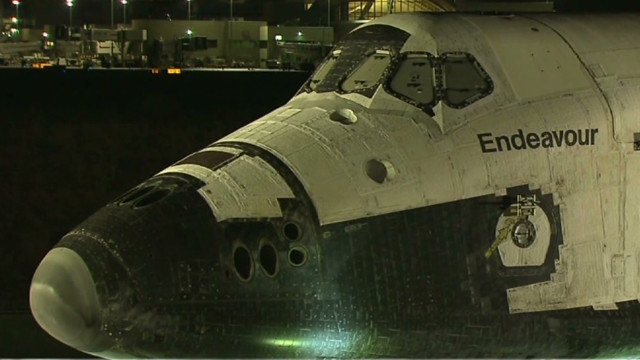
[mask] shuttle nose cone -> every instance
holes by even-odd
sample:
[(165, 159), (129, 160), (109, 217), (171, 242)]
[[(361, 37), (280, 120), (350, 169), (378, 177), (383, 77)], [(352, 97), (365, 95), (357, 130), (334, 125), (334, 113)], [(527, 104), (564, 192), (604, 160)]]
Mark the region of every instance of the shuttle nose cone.
[(30, 290), (30, 305), (32, 313), (38, 324), (52, 336), (62, 342), (81, 351), (90, 352), (97, 352), (107, 347), (107, 339), (100, 332), (100, 310), (96, 288), (88, 267), (81, 257), (73, 250), (66, 248), (55, 248), (48, 253), (37, 268), (33, 278)]

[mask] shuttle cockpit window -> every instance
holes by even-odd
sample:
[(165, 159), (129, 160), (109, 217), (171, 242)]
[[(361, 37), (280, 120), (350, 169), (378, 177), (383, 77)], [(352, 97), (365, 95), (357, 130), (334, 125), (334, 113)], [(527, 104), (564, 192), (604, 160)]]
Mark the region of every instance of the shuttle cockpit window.
[(385, 85), (385, 91), (409, 103), (422, 109), (430, 115), (434, 116), (433, 107), (441, 100), (448, 106), (454, 108), (462, 108), (490, 94), (493, 90), (493, 83), (491, 79), (473, 56), (467, 53), (457, 52), (445, 53), (438, 57), (426, 52), (407, 52), (401, 54), (391, 77)]
[(389, 51), (383, 50), (377, 50), (361, 61), (355, 69), (355, 70), (350, 73), (341, 84), (341, 90), (345, 92), (362, 92), (368, 90), (374, 90), (382, 81), (384, 73), (391, 61), (391, 55)]
[(372, 96), (378, 85), (382, 84), (385, 70), (399, 52), (410, 35), (408, 32), (389, 25), (370, 25), (355, 30), (346, 36), (344, 40), (339, 43), (334, 50), (317, 69), (311, 80), (307, 82), (301, 91), (318, 93), (333, 92), (343, 93), (348, 92), (356, 92), (365, 96)]
[(419, 107), (429, 106), (430, 107), (434, 105), (436, 101), (436, 89), (434, 81), (434, 67), (433, 56), (428, 53), (404, 53), (401, 57), (397, 70), (388, 85), (388, 91)]
[(336, 63), (342, 51), (340, 50), (334, 50), (331, 55), (321, 66), (316, 72), (311, 79), (309, 83), (310, 90), (315, 90), (318, 84), (322, 82), (326, 77), (328, 73), (329, 73)]
[(486, 96), (492, 92), (493, 86), (491, 79), (473, 56), (466, 53), (446, 53), (441, 56), (442, 76), (442, 90), (444, 103), (454, 108), (462, 108)]

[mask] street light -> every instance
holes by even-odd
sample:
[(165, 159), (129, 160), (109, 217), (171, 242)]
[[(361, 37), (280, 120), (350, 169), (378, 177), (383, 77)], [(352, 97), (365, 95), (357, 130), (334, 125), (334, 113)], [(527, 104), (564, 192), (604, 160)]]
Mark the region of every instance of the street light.
[(230, 16), (228, 24), (228, 29), (227, 50), (227, 58), (230, 65), (232, 58), (232, 53), (231, 55), (232, 49), (232, 43), (231, 45), (232, 39), (232, 32), (233, 12), (233, 0), (230, 0)]
[(114, 0), (111, 0), (111, 29), (114, 29)]
[(126, 27), (126, 10), (127, 0), (121, 0), (121, 2), (123, 5), (123, 28)]
[(69, 10), (69, 40), (71, 40), (71, 36), (72, 32), (71, 27), (72, 29), (72, 12), (73, 0), (66, 0), (66, 5), (68, 6)]
[(16, 6), (16, 26), (19, 31), (20, 28), (19, 11), (20, 0), (13, 0), (12, 3), (12, 4)]
[(191, 0), (187, 0), (188, 6), (188, 28), (187, 33), (190, 37), (191, 33), (191, 21), (190, 23), (191, 15)]

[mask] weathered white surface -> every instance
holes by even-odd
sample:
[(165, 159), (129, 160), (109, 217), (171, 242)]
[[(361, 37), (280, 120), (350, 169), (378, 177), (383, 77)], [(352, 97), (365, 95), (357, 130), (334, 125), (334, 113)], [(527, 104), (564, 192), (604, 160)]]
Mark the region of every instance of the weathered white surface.
[(181, 162), (196, 154), (209, 151), (225, 152), (230, 154), (237, 155), (241, 153), (241, 150), (235, 148), (218, 146), (219, 147), (208, 147), (187, 156), (173, 165), (161, 171), (157, 175), (174, 172), (186, 174), (194, 177), (198, 179), (203, 181), (210, 176), (213, 172), (213, 170), (201, 165), (185, 163), (181, 165)]
[[(638, 125), (638, 114), (637, 112), (640, 107), (640, 77), (632, 79), (619, 79), (616, 77), (601, 80), (601, 85), (611, 107), (614, 120), (613, 124), (615, 137), (616, 141), (630, 145), (634, 142), (634, 133), (640, 133), (640, 128)], [(640, 63), (640, 56), (636, 58)]]
[[(444, 171), (433, 172), (432, 169), (452, 168), (450, 159), (440, 154), (431, 154), (425, 149), (429, 142), (428, 131), (421, 122), (429, 120), (425, 114), (405, 110), (410, 107), (405, 105), (396, 112), (386, 111), (377, 113), (365, 112), (363, 108), (333, 95), (321, 95), (321, 99), (329, 96), (335, 108), (348, 108), (358, 116), (358, 122), (349, 126), (329, 119), (330, 112), (317, 105), (329, 104), (306, 101), (293, 102), (301, 111), (285, 119), (267, 116), (247, 127), (225, 138), (220, 142), (231, 141), (247, 142), (265, 149), (275, 154), (297, 174), (315, 205), (321, 222), (325, 224), (422, 206), (434, 202), (446, 201), (453, 191), (451, 175)], [(395, 170), (394, 178), (380, 185), (367, 176), (365, 166), (368, 161), (374, 159), (388, 161)], [(411, 113), (415, 118), (403, 116)], [(430, 176), (420, 176), (428, 172)]]
[[(494, 49), (500, 64), (509, 78), (509, 83), (521, 101), (564, 94), (589, 88), (592, 80), (573, 52), (557, 33), (535, 21), (522, 17), (513, 16), (497, 22), (495, 17), (482, 17), (476, 16), (471, 19), (484, 33), (490, 46)], [(505, 23), (508, 23), (509, 31), (505, 31)]]
[(258, 218), (281, 217), (282, 213), (278, 202), (278, 198), (294, 198), (293, 193), (281, 176), (269, 165), (260, 158), (243, 155), (213, 172), (205, 181), (206, 185), (202, 187), (198, 191), (212, 208), (216, 220), (221, 221), (231, 218)]
[[(364, 25), (387, 24), (398, 27), (412, 34), (401, 51), (426, 51), (436, 55), (452, 51), (471, 52), (491, 77), (495, 86), (492, 94), (464, 108), (456, 110), (440, 104), (434, 107), (434, 118), (379, 89), (370, 99), (358, 94), (317, 93), (301, 94), (283, 107), (221, 140), (218, 144), (237, 142), (255, 145), (277, 156), (298, 178), (315, 206), (320, 224), (329, 224), (491, 194), (505, 193), (507, 188), (525, 185), (551, 195), (559, 208), (562, 242), (555, 270), (548, 281), (510, 289), (507, 294), (511, 312), (529, 312), (590, 306), (596, 309), (617, 309), (616, 303), (640, 298), (638, 283), (640, 244), (635, 238), (640, 231), (640, 156), (633, 149), (634, 132), (640, 133), (640, 30), (638, 14), (603, 17), (556, 15), (503, 16), (406, 14), (381, 18)], [(206, 196), (217, 216), (225, 218), (277, 215), (272, 199), (293, 194), (277, 182), (283, 180), (274, 174), (265, 190), (264, 179), (239, 184), (229, 175), (235, 172), (220, 169), (221, 173), (209, 175)], [(575, 145), (560, 144), (483, 152), (479, 138), (480, 133), (495, 146), (497, 137), (521, 134), (568, 133), (590, 133), (589, 144)], [(545, 242), (539, 241), (540, 248), (514, 249), (504, 243), (498, 251), (505, 266), (534, 266), (542, 262)], [(393, 167), (395, 176), (379, 184), (367, 176), (366, 165), (369, 160), (385, 161)], [(352, 125), (330, 120), (330, 113), (344, 108), (358, 119)], [(234, 196), (215, 199), (217, 188), (227, 188)], [(538, 236), (554, 236), (541, 219)], [(201, 169), (180, 169), (201, 176)]]
[(241, 154), (239, 149), (219, 146), (207, 148), (201, 151), (223, 151), (239, 156), (216, 169), (210, 169), (200, 165), (190, 164), (181, 164), (172, 166), (160, 172), (159, 174), (176, 172), (186, 174), (197, 178), (206, 184), (198, 191), (212, 209), (214, 215), (219, 222), (232, 218), (256, 218), (281, 217), (282, 213), (278, 202), (279, 198), (294, 198), (293, 193), (280, 174), (262, 159)]
[[(616, 62), (621, 59), (612, 51), (638, 48), (639, 42), (637, 35), (640, 14), (634, 13), (628, 14), (612, 14), (605, 16), (598, 14), (574, 14), (570, 15), (564, 14), (531, 14), (527, 16), (557, 31), (578, 54), (583, 57), (588, 57), (594, 54), (610, 53), (606, 61)], [(633, 71), (636, 75), (640, 75), (640, 69), (636, 66), (631, 66), (621, 71)]]
[(175, 165), (169, 168), (163, 170), (156, 175), (168, 173), (180, 173), (184, 174), (189, 175), (198, 179), (203, 180), (210, 176), (213, 171), (210, 169), (203, 166), (192, 164), (182, 164), (178, 165)]

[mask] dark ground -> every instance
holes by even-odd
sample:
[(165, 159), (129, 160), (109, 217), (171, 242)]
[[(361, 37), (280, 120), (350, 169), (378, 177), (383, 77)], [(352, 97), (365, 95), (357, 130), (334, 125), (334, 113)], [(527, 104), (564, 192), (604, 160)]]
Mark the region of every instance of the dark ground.
[(285, 103), (301, 86), (308, 74), (292, 72), (185, 72), (181, 75), (153, 75), (148, 71), (108, 71), (0, 69), (0, 239), (0, 358), (41, 357), (87, 357), (60, 344), (42, 331), (31, 317), (28, 307), (28, 290), (32, 274), (45, 253), (68, 231), (110, 200), (181, 158)]

